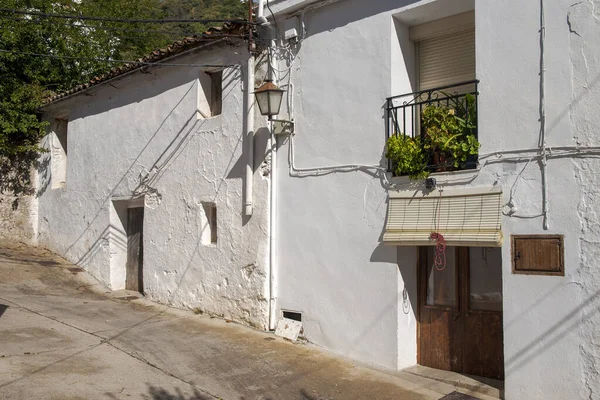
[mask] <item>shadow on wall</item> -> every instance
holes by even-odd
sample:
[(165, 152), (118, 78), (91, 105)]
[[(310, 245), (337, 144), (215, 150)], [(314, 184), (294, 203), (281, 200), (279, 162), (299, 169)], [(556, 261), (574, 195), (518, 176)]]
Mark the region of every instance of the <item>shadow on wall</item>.
[(126, 251), (127, 249), (127, 242), (125, 241), (117, 234), (118, 230), (115, 226), (109, 224), (89, 248), (75, 263), (77, 265), (85, 268), (94, 258), (98, 252), (108, 248), (109, 243), (115, 244), (120, 249)]
[[(269, 149), (270, 131), (266, 128), (259, 128), (254, 134), (254, 157), (253, 172), (255, 172), (260, 168), (262, 177), (268, 176), (272, 167), (270, 164), (270, 147)], [(235, 151), (226, 169), (227, 172), (226, 179), (245, 179), (245, 172), (247, 163), (246, 150), (248, 147), (248, 139), (246, 133), (242, 131), (243, 143), (243, 150), (240, 156), (232, 167), (231, 164)], [(250, 217), (245, 215), (243, 208), (242, 211), (242, 225), (245, 227), (250, 220)], [(247, 199), (246, 189), (246, 185), (243, 185), (243, 191), (242, 195), (243, 199)]]
[(8, 308), (8, 306), (3, 304), (0, 304), (0, 316), (1, 318), (4, 313)]
[(337, 7), (343, 7), (346, 12), (337, 12), (323, 13), (323, 19), (324, 23), (312, 23), (307, 32), (307, 37), (326, 31), (332, 31), (337, 28), (342, 27), (356, 21), (364, 19), (387, 11), (396, 10), (418, 2), (420, 0), (381, 0), (374, 2), (370, 2), (368, 7), (364, 7), (364, 0), (353, 0), (350, 2), (345, 2), (341, 5), (337, 4), (330, 5), (330, 9), (333, 10)]
[(39, 178), (39, 183), (37, 191), (35, 196), (39, 197), (45, 193), (50, 183), (51, 176), (50, 171), (50, 166), (51, 158), (49, 153), (44, 153), (41, 157), (36, 166), (37, 171)]
[[(151, 71), (137, 72), (133, 75), (120, 80), (113, 81), (110, 85), (100, 85), (97, 89), (93, 89), (88, 93), (92, 96), (79, 96), (84, 98), (89, 97), (93, 106), (89, 107), (84, 102), (82, 107), (76, 108), (80, 113), (76, 115), (70, 115), (68, 120), (72, 120), (100, 114), (132, 104), (156, 97), (175, 88), (184, 86), (190, 82), (195, 78), (194, 73), (198, 76), (201, 72), (201, 68), (175, 67), (165, 67), (167, 68)], [(100, 98), (99, 93), (102, 93), (106, 100), (102, 101), (96, 101)], [(223, 96), (225, 96), (225, 90), (229, 86), (225, 86), (223, 92)], [(230, 69), (237, 70), (235, 67)]]
[[(196, 114), (193, 113), (174, 136), (170, 143), (155, 161), (153, 168), (144, 176), (140, 176), (140, 183), (133, 193), (152, 191), (149, 188), (149, 180), (155, 181), (160, 177), (160, 173), (164, 168), (168, 166), (173, 156), (184, 148), (191, 132), (193, 131), (198, 121), (194, 121)], [(103, 200), (94, 216), (91, 220), (88, 226), (66, 250), (65, 255), (81, 240), (89, 228), (93, 226), (105, 205), (109, 202), (114, 193), (125, 180), (143, 154), (161, 131), (163, 127), (179, 106), (193, 89), (195, 85), (191, 84), (187, 91), (183, 94), (181, 98), (172, 108), (131, 163), (125, 170), (121, 177)], [(159, 162), (162, 169), (156, 167)], [(173, 148), (171, 152), (168, 151)]]
[[(147, 168), (148, 172), (145, 176), (140, 177), (140, 184), (134, 191), (134, 195), (138, 196), (152, 192), (155, 185), (160, 179), (169, 166), (175, 162), (189, 143), (191, 134), (201, 131), (202, 126), (206, 120), (196, 120), (195, 112), (185, 123), (179, 132), (176, 136), (156, 159), (152, 166)], [(223, 88), (223, 100), (227, 98), (234, 89), (241, 77), (238, 69), (230, 68), (224, 76), (226, 84)], [(235, 174), (230, 173), (226, 178), (243, 178), (243, 170)], [(243, 160), (242, 156), (236, 165)], [(234, 157), (237, 145), (232, 155)], [(230, 161), (227, 170), (229, 170)]]
[(576, 306), (565, 316), (562, 319), (540, 334), (528, 344), (519, 349), (515, 354), (505, 360), (506, 369), (514, 373), (529, 363), (539, 355), (545, 353), (554, 345), (577, 329), (581, 327), (582, 321), (591, 321), (593, 316), (597, 316), (600, 312), (600, 289)]

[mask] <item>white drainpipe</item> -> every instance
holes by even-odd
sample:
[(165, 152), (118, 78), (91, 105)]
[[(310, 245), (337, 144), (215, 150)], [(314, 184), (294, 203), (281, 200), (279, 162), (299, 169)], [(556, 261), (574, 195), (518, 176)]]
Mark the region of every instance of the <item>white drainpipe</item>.
[(276, 207), (277, 203), (277, 143), (276, 136), (273, 131), (273, 122), (269, 121), (269, 127), (271, 134), (271, 174), (270, 197), (270, 210), (269, 214), (270, 218), (270, 241), (269, 245), (270, 249), (269, 270), (269, 293), (270, 297), (269, 308), (269, 329), (274, 330), (276, 326), (276, 283), (275, 279), (276, 259), (276, 247), (277, 243), (276, 238), (276, 221), (277, 211)]
[(253, 213), (253, 192), (254, 160), (254, 103), (253, 94), (255, 75), (255, 62), (254, 55), (250, 54), (247, 65), (246, 82), (246, 90), (245, 94), (246, 98), (246, 110), (247, 123), (246, 127), (247, 151), (246, 180), (245, 178), (245, 198), (244, 207), (246, 216), (251, 216)]
[[(277, 235), (276, 216), (277, 218), (277, 140), (273, 129), (274, 125), (273, 121), (269, 121), (269, 129), (271, 133), (271, 174), (270, 197), (270, 241), (269, 246), (270, 250), (269, 269), (269, 293), (270, 297), (269, 306), (269, 330), (275, 330), (277, 321), (277, 316), (276, 312), (277, 306), (276, 302), (277, 298), (276, 270), (277, 254), (276, 250), (277, 243), (276, 239)], [(270, 57), (271, 69), (271, 76), (269, 77), (276, 85), (277, 79), (275, 72), (276, 70), (276, 62), (275, 57)], [(271, 41), (271, 48), (276, 47), (276, 41)]]
[(265, 0), (259, 0), (257, 14), (256, 19), (258, 23), (263, 24), (267, 23), (268, 22), (266, 18), (264, 16), (264, 6)]

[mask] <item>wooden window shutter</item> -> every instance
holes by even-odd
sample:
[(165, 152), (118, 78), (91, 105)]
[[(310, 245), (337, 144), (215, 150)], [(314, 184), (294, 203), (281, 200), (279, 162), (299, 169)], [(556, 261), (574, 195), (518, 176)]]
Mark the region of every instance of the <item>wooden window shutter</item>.
[(549, 275), (560, 276), (564, 276), (564, 240), (562, 235), (512, 235), (512, 247), (513, 273), (518, 274)]
[(419, 84), (420, 90), (429, 89), (438, 87), (476, 79), (475, 42), (475, 28), (471, 28), (443, 36), (425, 39), (418, 42), (419, 62)]

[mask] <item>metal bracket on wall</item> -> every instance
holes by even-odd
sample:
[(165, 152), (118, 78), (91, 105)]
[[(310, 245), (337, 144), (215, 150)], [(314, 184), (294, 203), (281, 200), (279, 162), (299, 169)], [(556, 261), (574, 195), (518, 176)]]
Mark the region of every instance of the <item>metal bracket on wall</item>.
[(294, 123), (293, 121), (285, 120), (278, 120), (272, 119), (273, 125), (273, 133), (277, 135), (281, 135), (292, 134), (294, 133)]

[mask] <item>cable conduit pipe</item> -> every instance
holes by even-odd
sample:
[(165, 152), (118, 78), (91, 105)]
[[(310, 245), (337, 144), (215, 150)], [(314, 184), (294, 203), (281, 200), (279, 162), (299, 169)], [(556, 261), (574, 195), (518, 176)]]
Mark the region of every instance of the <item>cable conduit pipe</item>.
[(290, 176), (294, 176), (297, 177), (311, 175), (313, 176), (321, 174), (336, 172), (349, 172), (359, 170), (376, 170), (380, 175), (386, 186), (391, 187), (395, 186), (387, 179), (387, 169), (379, 165), (357, 164), (349, 164), (331, 165), (315, 167), (298, 168), (295, 164), (294, 151), (294, 134), (291, 134), (289, 141), (290, 142), (288, 155), (289, 159), (289, 170)]
[[(600, 151), (600, 146), (546, 146), (546, 152), (552, 153), (555, 151), (583, 153), (587, 151)], [(521, 149), (507, 150), (493, 152), (489, 153), (479, 154), (478, 156), (479, 160), (495, 156), (499, 158), (505, 158), (504, 155), (507, 154), (530, 153), (531, 152), (540, 152), (540, 148)], [(508, 159), (513, 159), (509, 157)]]
[(251, 216), (253, 213), (253, 186), (254, 154), (254, 102), (252, 97), (252, 93), (255, 74), (255, 62), (254, 55), (250, 53), (247, 64), (246, 82), (245, 86), (246, 86), (245, 94), (246, 98), (246, 131), (247, 147), (246, 145), (247, 157), (245, 183), (245, 191), (244, 212), (246, 216)]
[(549, 211), (548, 189), (547, 178), (547, 167), (546, 132), (546, 116), (545, 93), (545, 32), (546, 28), (545, 23), (545, 19), (544, 0), (540, 0), (540, 84), (540, 130), (541, 152), (541, 171), (543, 198), (542, 215), (543, 213), (543, 230), (549, 230), (549, 224), (548, 217)]
[(270, 253), (269, 264), (269, 330), (275, 330), (276, 324), (276, 279), (275, 274), (277, 258), (277, 228), (276, 224), (277, 210), (277, 143), (276, 136), (273, 130), (273, 122), (269, 120), (269, 127), (271, 134), (270, 138), (271, 144), (271, 174), (270, 197), (270, 220), (269, 222), (270, 226), (269, 230), (270, 234), (269, 243)]
[[(277, 143), (276, 136), (274, 132), (274, 123), (270, 120), (268, 123), (270, 133), (271, 159), (271, 177), (269, 199), (269, 294), (269, 330), (275, 330), (277, 321), (277, 286), (276, 277), (277, 255), (277, 225), (276, 223), (277, 215)], [(278, 78), (275, 68), (277, 61), (272, 55), (271, 51), (276, 45), (276, 40), (270, 42), (269, 55), (269, 77), (276, 85)]]

